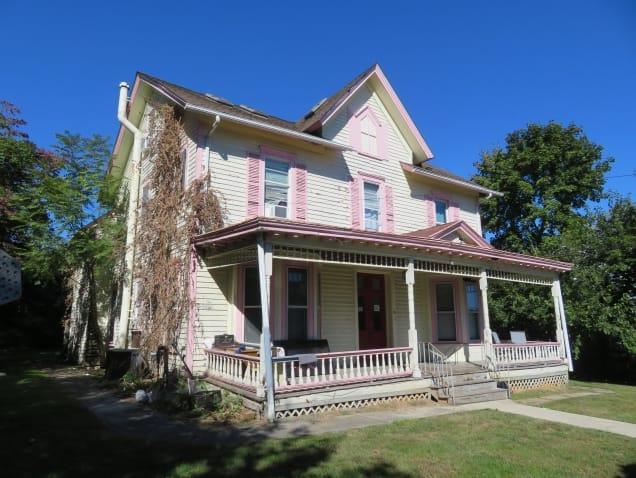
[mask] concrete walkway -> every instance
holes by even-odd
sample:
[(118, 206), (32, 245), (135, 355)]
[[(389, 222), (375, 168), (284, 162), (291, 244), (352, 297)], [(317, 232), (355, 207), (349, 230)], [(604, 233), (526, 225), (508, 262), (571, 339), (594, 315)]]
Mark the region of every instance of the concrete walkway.
[(343, 432), (349, 430), (388, 424), (401, 420), (418, 419), (470, 411), (489, 409), (569, 425), (608, 432), (636, 438), (636, 425), (628, 423), (557, 411), (525, 405), (509, 400), (495, 401), (455, 406), (427, 405), (416, 405), (391, 408), (386, 407), (353, 412), (349, 414), (319, 414), (292, 419), (281, 420), (275, 423), (257, 422), (244, 425), (202, 425), (172, 420), (148, 407), (137, 404), (132, 400), (118, 398), (109, 391), (99, 388), (93, 378), (86, 377), (78, 369), (46, 370), (51, 377), (56, 379), (107, 427), (118, 433), (137, 437), (147, 442), (188, 440), (200, 444), (239, 443), (254, 442), (269, 438), (287, 438), (308, 435)]
[(636, 438), (636, 424), (582, 415), (525, 405), (511, 400), (503, 400), (505, 401), (485, 402), (486, 403), (464, 405), (456, 408), (462, 408), (465, 410), (474, 410), (486, 408), (499, 411), (573, 426), (582, 428), (591, 429), (618, 434), (633, 438)]

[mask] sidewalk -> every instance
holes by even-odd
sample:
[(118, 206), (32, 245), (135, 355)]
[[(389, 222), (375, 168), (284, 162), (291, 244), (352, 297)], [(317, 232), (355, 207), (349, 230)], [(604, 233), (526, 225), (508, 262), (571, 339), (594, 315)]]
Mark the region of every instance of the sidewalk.
[(464, 412), (488, 409), (584, 428), (597, 430), (636, 438), (636, 425), (628, 423), (563, 412), (521, 404), (510, 400), (495, 401), (455, 406), (431, 405), (411, 406), (395, 408), (372, 409), (345, 414), (320, 414), (280, 421), (270, 424), (262, 421), (245, 425), (210, 425), (204, 426), (172, 420), (146, 406), (141, 406), (128, 399), (119, 399), (108, 391), (99, 389), (93, 380), (68, 371), (58, 371), (50, 373), (107, 426), (130, 436), (136, 436), (147, 441), (195, 440), (199, 443), (217, 444), (221, 442), (245, 443), (270, 438), (285, 438), (308, 435), (343, 432), (349, 430), (387, 424), (402, 420), (418, 419)]

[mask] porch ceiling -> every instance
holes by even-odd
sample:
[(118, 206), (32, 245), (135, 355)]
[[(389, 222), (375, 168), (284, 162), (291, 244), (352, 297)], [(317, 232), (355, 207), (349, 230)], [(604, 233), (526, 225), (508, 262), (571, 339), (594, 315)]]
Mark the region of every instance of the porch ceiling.
[(489, 247), (483, 247), (456, 243), (441, 239), (358, 230), (275, 218), (257, 217), (249, 220), (198, 236), (193, 241), (194, 245), (201, 248), (210, 248), (216, 254), (254, 243), (255, 236), (260, 233), (265, 233), (279, 244), (281, 239), (287, 239), (297, 244), (299, 240), (315, 240), (325, 243), (329, 248), (358, 245), (369, 247), (376, 247), (391, 251), (392, 255), (404, 257), (412, 256), (417, 259), (424, 255), (442, 255), (450, 261), (459, 261), (480, 262), (485, 268), (496, 269), (504, 265), (539, 271), (550, 271), (558, 273), (569, 271), (573, 266), (569, 263), (538, 257), (502, 251)]

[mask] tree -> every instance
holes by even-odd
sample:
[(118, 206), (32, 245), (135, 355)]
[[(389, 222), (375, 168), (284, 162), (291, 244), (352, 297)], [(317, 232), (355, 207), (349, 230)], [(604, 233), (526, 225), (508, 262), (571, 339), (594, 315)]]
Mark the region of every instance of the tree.
[[(475, 179), (481, 184), (504, 193), (503, 198), (493, 197), (482, 201), (482, 216), (486, 233), (492, 236), (493, 245), (511, 251), (545, 256), (574, 263), (574, 270), (562, 278), (566, 310), (574, 356), (583, 365), (579, 371), (606, 377), (612, 369), (625, 371), (624, 365), (636, 356), (636, 339), (633, 280), (634, 274), (634, 204), (628, 199), (616, 199), (608, 212), (590, 210), (589, 204), (604, 197), (604, 175), (610, 168), (613, 159), (603, 157), (601, 147), (589, 141), (580, 128), (550, 123), (546, 125), (532, 124), (507, 136), (506, 146), (484, 154)], [(554, 337), (555, 320), (549, 292), (537, 286), (495, 282), (488, 288), (493, 329), (525, 328), (531, 337), (545, 339)], [(599, 358), (612, 360), (612, 366), (593, 371), (589, 364), (599, 362)]]
[(610, 169), (613, 158), (602, 158), (602, 147), (589, 141), (580, 128), (574, 125), (564, 126), (552, 122), (545, 125), (531, 124), (506, 136), (506, 149), (498, 148), (491, 152), (483, 154), (481, 162), (477, 164), (477, 182), (489, 188), (504, 192), (504, 198), (492, 198), (482, 202), (481, 209), (484, 229), (492, 235), (492, 243), (497, 247), (517, 252), (540, 253), (544, 240), (559, 235), (568, 224), (572, 217), (579, 214), (588, 201), (598, 201), (603, 197), (604, 175)]

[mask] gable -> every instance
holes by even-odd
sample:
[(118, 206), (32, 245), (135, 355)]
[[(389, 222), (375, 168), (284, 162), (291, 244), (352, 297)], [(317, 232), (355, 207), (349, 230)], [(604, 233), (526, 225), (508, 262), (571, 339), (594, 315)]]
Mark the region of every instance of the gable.
[(480, 234), (463, 221), (459, 220), (445, 224), (435, 226), (410, 232), (405, 235), (444, 240), (456, 243), (461, 243), (483, 248), (493, 248)]
[(338, 92), (339, 99), (337, 101), (327, 100), (327, 103), (334, 103), (325, 111), (319, 111), (320, 117), (314, 121), (312, 127), (319, 123), (322, 127), (323, 136), (332, 139), (339, 130), (338, 125), (342, 126), (342, 112), (347, 110), (351, 114), (357, 113), (360, 107), (359, 98), (364, 95), (366, 89), (382, 108), (387, 120), (391, 123), (394, 130), (404, 144), (412, 152), (409, 162), (420, 163), (432, 158), (433, 154), (416, 127), (399, 99), (378, 65), (375, 65), (372, 69), (368, 70), (365, 75), (359, 79), (357, 84), (347, 86), (345, 92)]

